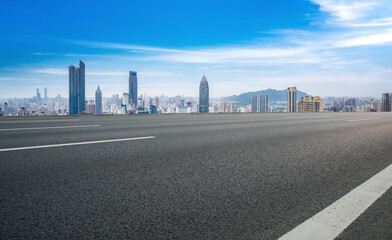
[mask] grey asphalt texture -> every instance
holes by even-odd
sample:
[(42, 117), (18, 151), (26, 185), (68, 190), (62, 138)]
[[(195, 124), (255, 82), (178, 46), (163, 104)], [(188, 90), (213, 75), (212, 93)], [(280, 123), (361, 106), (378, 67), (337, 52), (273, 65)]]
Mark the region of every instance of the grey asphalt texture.
[[(154, 139), (4, 152), (0, 152), (0, 190), (1, 198), (0, 239), (224, 239), (277, 239), (340, 198), (388, 166), (392, 163), (392, 113), (361, 113), (273, 114), (204, 114), (76, 117), (0, 119), (0, 129), (36, 127), (89, 125), (96, 124), (101, 126), (88, 128), (11, 131), (0, 131), (0, 149), (18, 147), (149, 136), (156, 136)], [(391, 216), (391, 189), (343, 232), (338, 239), (354, 239), (360, 235), (365, 239), (392, 239)]]

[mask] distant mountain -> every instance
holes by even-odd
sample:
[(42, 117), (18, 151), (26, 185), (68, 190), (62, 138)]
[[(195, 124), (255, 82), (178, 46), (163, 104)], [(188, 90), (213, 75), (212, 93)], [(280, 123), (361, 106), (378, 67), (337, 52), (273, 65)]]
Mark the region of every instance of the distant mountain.
[[(262, 90), (254, 92), (249, 92), (243, 93), (239, 95), (235, 95), (227, 97), (224, 98), (224, 99), (232, 101), (236, 103), (236, 105), (246, 105), (251, 104), (251, 96), (254, 95), (268, 95), (268, 98), (269, 102), (272, 102), (287, 101), (287, 90), (266, 89), (268, 90)], [(308, 96), (313, 96), (304, 92), (297, 90), (297, 99), (298, 101), (301, 97)]]

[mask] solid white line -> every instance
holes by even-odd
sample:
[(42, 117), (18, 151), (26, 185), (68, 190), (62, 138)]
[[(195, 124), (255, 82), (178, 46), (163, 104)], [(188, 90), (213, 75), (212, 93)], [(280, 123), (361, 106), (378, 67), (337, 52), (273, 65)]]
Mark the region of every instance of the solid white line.
[(61, 122), (76, 121), (80, 121), (80, 119), (56, 119), (52, 120), (14, 120), (16, 121), (8, 120), (0, 121), (0, 123), (18, 123), (35, 122)]
[(101, 125), (80, 125), (78, 126), (63, 126), (49, 127), (45, 127), (27, 128), (22, 128), (4, 129), (0, 129), (0, 131), (17, 131), (30, 130), (34, 130), (51, 129), (57, 129), (74, 128), (82, 128), (87, 127), (85, 128), (92, 127), (98, 127)]
[(298, 226), (280, 238), (282, 240), (305, 240), (307, 239), (330, 240), (334, 239), (379, 198), (392, 186), (392, 164), (356, 188), (326, 208), (314, 216)]
[(283, 118), (290, 119), (306, 119), (304, 120), (309, 119), (324, 119), (329, 118), (331, 117), (322, 116), (318, 115), (320, 116), (310, 116), (306, 115), (308, 116), (295, 116), (285, 117)]
[(129, 141), (138, 140), (149, 139), (153, 139), (157, 137), (153, 136), (145, 136), (147, 137), (142, 137), (128, 138), (120, 139), (100, 140), (96, 141), (80, 142), (73, 143), (55, 144), (50, 145), (32, 146), (22, 147), (10, 148), (0, 149), (0, 152), (13, 151), (21, 150), (36, 149), (44, 148), (61, 147), (68, 146), (83, 145), (92, 144), (105, 143), (114, 142)]
[(363, 121), (372, 120), (378, 120), (383, 118), (371, 118), (369, 119), (358, 119), (346, 120), (349, 122)]

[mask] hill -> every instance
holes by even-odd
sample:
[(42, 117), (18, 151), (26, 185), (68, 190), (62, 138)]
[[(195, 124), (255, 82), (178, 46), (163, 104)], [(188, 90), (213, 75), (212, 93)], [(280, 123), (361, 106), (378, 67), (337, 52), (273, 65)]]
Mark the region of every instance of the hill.
[[(268, 98), (269, 102), (274, 102), (287, 101), (287, 91), (286, 89), (282, 90), (270, 89), (265, 89), (267, 90), (262, 90), (254, 92), (249, 92), (243, 93), (239, 95), (234, 95), (227, 97), (223, 98), (230, 101), (234, 101), (237, 105), (246, 105), (251, 104), (251, 96), (254, 95), (268, 95)], [(301, 97), (308, 96), (313, 96), (304, 92), (297, 90), (297, 99), (298, 101)]]

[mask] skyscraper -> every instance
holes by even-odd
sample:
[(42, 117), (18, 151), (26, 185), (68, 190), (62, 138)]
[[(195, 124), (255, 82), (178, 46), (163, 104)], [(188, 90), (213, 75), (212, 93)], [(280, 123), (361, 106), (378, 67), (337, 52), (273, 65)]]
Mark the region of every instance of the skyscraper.
[(204, 74), (203, 76), (200, 83), (199, 92), (199, 112), (202, 113), (208, 113), (209, 111), (209, 88), (207, 80), (207, 79)]
[(268, 95), (252, 95), (251, 99), (252, 107), (252, 112), (268, 112)]
[(129, 103), (133, 103), (135, 106), (136, 108), (137, 104), (138, 93), (137, 88), (137, 72), (135, 71), (129, 71)]
[(79, 66), (79, 85), (80, 93), (79, 91), (80, 97), (79, 104), (80, 102), (79, 108), (79, 112), (81, 113), (86, 111), (85, 91), (85, 66), (84, 62), (80, 61)]
[(8, 116), (9, 113), (8, 104), (6, 101), (4, 104), (4, 111), (3, 111), (5, 116)]
[(287, 112), (296, 112), (297, 110), (297, 91), (296, 87), (289, 87), (287, 90)]
[(102, 93), (99, 87), (99, 85), (95, 93), (95, 98), (96, 110), (96, 114), (102, 114)]
[(84, 62), (80, 61), (79, 66), (80, 67), (76, 67), (72, 65), (70, 66), (69, 67), (69, 115), (72, 115), (79, 114), (86, 111), (85, 94), (85, 66)]
[(37, 88), (36, 91), (36, 102), (40, 102), (41, 98), (41, 96), (39, 92), (39, 88)]
[(392, 98), (392, 93), (384, 93), (383, 95), (382, 93), (382, 98), (383, 112), (391, 112)]
[(44, 103), (47, 103), (48, 96), (47, 95), (47, 87), (45, 87), (44, 90)]

